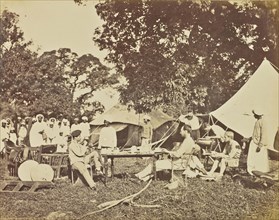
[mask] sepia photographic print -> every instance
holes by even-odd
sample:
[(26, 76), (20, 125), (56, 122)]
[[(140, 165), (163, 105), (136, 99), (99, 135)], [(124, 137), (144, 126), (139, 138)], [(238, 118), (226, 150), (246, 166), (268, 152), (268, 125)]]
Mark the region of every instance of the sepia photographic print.
[(44, 219), (48, 220), (81, 219), (137, 219), (141, 220), (158, 219), (256, 219), (277, 220), (279, 215), (279, 162), (279, 48), (279, 0), (231, 0), (227, 1), (203, 0), (0, 0), (0, 201), (0, 219)]

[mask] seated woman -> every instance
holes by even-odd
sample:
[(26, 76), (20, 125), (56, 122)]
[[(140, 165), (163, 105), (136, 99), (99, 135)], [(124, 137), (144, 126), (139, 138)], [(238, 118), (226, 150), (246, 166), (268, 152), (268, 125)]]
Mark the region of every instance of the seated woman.
[(213, 157), (215, 157), (214, 163), (211, 169), (208, 174), (208, 175), (212, 175), (216, 169), (220, 166), (220, 170), (219, 177), (222, 177), (225, 171), (227, 166), (232, 167), (238, 167), (239, 160), (241, 152), (241, 148), (239, 144), (234, 140), (234, 133), (230, 131), (226, 131), (224, 135), (224, 139), (225, 145), (223, 152), (221, 153), (212, 154)]
[[(199, 171), (197, 172), (201, 171), (203, 174), (207, 174), (202, 164), (196, 156), (192, 155), (197, 145), (196, 145), (191, 137), (191, 128), (190, 126), (185, 124), (181, 129), (180, 133), (184, 139), (182, 143), (178, 146), (177, 146), (171, 151), (164, 149), (163, 148), (163, 152), (165, 152), (169, 154), (173, 159), (174, 157), (173, 169), (176, 170), (186, 170), (189, 168), (192, 172)], [(147, 181), (151, 178), (153, 177), (152, 170), (153, 172), (153, 164), (151, 163), (143, 170), (135, 175), (137, 178), (143, 181)], [(162, 160), (157, 160), (156, 163), (156, 172), (159, 171), (172, 168), (172, 160), (170, 159), (166, 159)], [(185, 160), (181, 159), (186, 157), (190, 157), (189, 162), (185, 165)]]

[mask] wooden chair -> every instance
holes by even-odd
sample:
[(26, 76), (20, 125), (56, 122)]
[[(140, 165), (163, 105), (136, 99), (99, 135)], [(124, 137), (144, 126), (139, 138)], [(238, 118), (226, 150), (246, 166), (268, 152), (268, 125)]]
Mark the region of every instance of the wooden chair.
[(46, 153), (42, 153), (41, 156), (39, 164), (40, 163), (45, 164), (49, 164), (53, 169), (55, 174), (54, 177), (56, 178), (60, 178), (61, 176), (62, 169), (68, 169), (69, 164), (68, 160), (68, 153), (51, 153), (53, 154)]
[[(183, 165), (181, 169), (174, 169), (174, 164), (175, 158), (171, 158), (171, 178), (170, 182), (175, 182), (173, 181), (180, 179), (173, 173), (176, 171), (180, 172), (184, 172), (187, 168), (189, 164), (189, 160), (190, 161), (193, 154), (191, 153), (186, 155), (185, 155), (181, 158)], [(187, 175), (184, 175), (183, 181), (182, 185), (187, 186)], [(180, 175), (183, 176), (183, 174)]]
[[(73, 169), (71, 165), (71, 169), (70, 167), (71, 171), (71, 183), (74, 184), (77, 178), (74, 177), (76, 177), (75, 172), (77, 172), (77, 170)], [(93, 178), (93, 166), (90, 164), (88, 164), (86, 165), (91, 177)]]
[(28, 147), (29, 152), (28, 153), (28, 159), (34, 160), (38, 162), (42, 161), (41, 160), (42, 147), (40, 146), (36, 147)]

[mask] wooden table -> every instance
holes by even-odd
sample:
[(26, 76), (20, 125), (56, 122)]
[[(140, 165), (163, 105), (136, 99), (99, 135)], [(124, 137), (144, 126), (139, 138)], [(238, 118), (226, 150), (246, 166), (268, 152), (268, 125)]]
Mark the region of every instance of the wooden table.
[(157, 159), (156, 158), (156, 154), (152, 152), (144, 153), (139, 153), (121, 152), (112, 153), (114, 152), (110, 153), (108, 153), (102, 154), (102, 155), (104, 159), (105, 178), (105, 183), (107, 182), (108, 176), (108, 170), (109, 168), (108, 159), (111, 159), (111, 167), (110, 165), (111, 171), (111, 176), (113, 179), (114, 175), (114, 159), (117, 158), (135, 158), (152, 157), (153, 159), (153, 167), (154, 177), (156, 180), (156, 163), (155, 163)]

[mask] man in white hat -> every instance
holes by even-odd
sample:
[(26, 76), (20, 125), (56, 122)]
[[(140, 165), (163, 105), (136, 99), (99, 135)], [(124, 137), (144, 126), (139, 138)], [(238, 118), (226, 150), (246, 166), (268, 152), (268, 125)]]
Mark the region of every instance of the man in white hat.
[(58, 122), (56, 118), (52, 117), (50, 118), (49, 119), (47, 123), (47, 125), (50, 125), (50, 123), (53, 123), (54, 128), (57, 130), (61, 127), (58, 125)]
[(66, 118), (63, 118), (60, 129), (59, 130), (63, 132), (63, 136), (67, 136), (70, 135), (71, 131), (70, 127), (69, 122)]
[(24, 120), (23, 119), (20, 123), (18, 131), (18, 143), (19, 145), (24, 144), (24, 141), (27, 135), (27, 128), (26, 124)]
[(264, 118), (264, 112), (261, 108), (257, 107), (259, 108), (254, 108), (252, 112), (257, 120), (255, 124), (252, 136), (252, 139), (250, 143), (249, 148), (247, 159), (247, 170), (250, 175), (253, 175), (252, 171), (270, 172), (269, 171), (268, 151), (267, 149), (268, 141), (268, 137), (266, 123), (267, 123), (265, 119)]
[(153, 127), (151, 123), (151, 117), (147, 115), (144, 115), (143, 119), (143, 123), (141, 125), (143, 129), (142, 128), (141, 139), (141, 146), (145, 146), (150, 144), (152, 142), (153, 132)]
[(56, 144), (57, 144), (57, 148), (56, 152), (59, 153), (66, 153), (68, 150), (68, 141), (67, 143), (68, 138), (64, 135), (62, 130), (60, 130), (58, 136), (55, 140)]
[(30, 143), (31, 147), (37, 147), (42, 145), (46, 143), (46, 137), (45, 132), (47, 128), (47, 126), (45, 122), (44, 121), (44, 117), (42, 114), (38, 114), (36, 117), (36, 121), (37, 120), (32, 126), (30, 132)]
[(14, 127), (11, 127), (10, 130), (10, 135), (9, 140), (13, 142), (15, 144), (17, 144), (17, 138), (16, 131)]
[(82, 122), (80, 123), (80, 127), (82, 134), (80, 135), (82, 135), (84, 139), (88, 141), (89, 140), (90, 132), (90, 126), (88, 120), (89, 119), (85, 116), (82, 117)]
[(56, 143), (56, 139), (58, 136), (58, 130), (56, 126), (55, 128), (55, 122), (53, 121), (49, 121), (48, 125), (45, 131), (47, 138), (47, 144), (58, 144)]
[(9, 138), (9, 131), (7, 127), (7, 121), (4, 119), (1, 120), (0, 135), (1, 135), (0, 138), (0, 150), (1, 154), (5, 153), (5, 140), (6, 142)]
[(117, 138), (116, 131), (111, 125), (110, 127), (111, 122), (110, 119), (106, 118), (104, 121), (104, 125), (105, 125), (101, 130), (100, 132), (99, 139), (98, 149), (100, 150), (107, 149), (111, 150), (117, 147)]
[(80, 130), (79, 118), (77, 116), (76, 118), (75, 116), (74, 121), (70, 128), (71, 128), (71, 132), (72, 132), (76, 130)]

